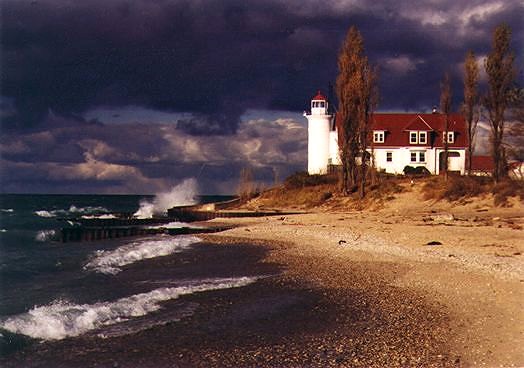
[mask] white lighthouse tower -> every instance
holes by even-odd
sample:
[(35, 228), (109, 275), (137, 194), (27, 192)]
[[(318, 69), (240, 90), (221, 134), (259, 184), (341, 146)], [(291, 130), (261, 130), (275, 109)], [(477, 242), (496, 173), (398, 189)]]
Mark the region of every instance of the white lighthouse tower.
[(315, 174), (326, 174), (329, 162), (330, 154), (330, 134), (333, 116), (328, 113), (328, 100), (318, 91), (316, 96), (311, 100), (311, 114), (303, 113), (308, 121), (308, 172), (310, 175)]

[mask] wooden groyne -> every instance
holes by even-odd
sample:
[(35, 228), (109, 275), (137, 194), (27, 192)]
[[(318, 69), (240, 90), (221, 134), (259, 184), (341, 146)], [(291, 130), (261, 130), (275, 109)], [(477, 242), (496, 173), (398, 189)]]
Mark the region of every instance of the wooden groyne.
[(127, 214), (114, 218), (85, 218), (63, 219), (70, 225), (61, 229), (61, 241), (66, 242), (94, 241), (144, 235), (165, 234), (175, 235), (180, 234), (194, 234), (216, 232), (232, 228), (223, 226), (199, 227), (167, 227), (161, 226), (174, 222), (187, 222), (206, 221), (217, 218), (280, 216), (298, 213), (298, 212), (266, 211), (253, 211), (231, 210), (229, 209), (242, 203), (239, 198), (228, 201), (211, 203), (200, 205), (180, 206), (169, 209), (167, 217), (156, 217), (145, 219), (134, 218)]
[(233, 228), (230, 226), (196, 227), (157, 227), (153, 228), (133, 226), (125, 227), (89, 227), (79, 226), (77, 227), (67, 227), (61, 229), (61, 238), (62, 242), (71, 242), (96, 241), (123, 238), (123, 237), (142, 236), (160, 234), (178, 235), (187, 234), (198, 234), (218, 232)]

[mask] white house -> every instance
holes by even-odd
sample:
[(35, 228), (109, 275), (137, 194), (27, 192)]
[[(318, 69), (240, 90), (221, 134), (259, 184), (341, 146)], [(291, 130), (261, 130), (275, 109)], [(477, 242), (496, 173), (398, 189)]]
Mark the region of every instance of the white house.
[[(467, 142), (466, 125), (463, 117), (459, 114), (454, 113), (448, 115), (448, 121), (446, 130), (446, 115), (438, 113), (423, 114), (411, 113), (374, 113), (372, 117), (371, 133), (369, 138), (367, 151), (374, 156), (374, 164), (377, 170), (395, 174), (401, 174), (406, 166), (418, 167), (423, 165), (431, 174), (439, 174), (444, 167), (445, 149), (446, 139), (448, 147), (448, 170), (465, 174)], [(328, 112), (328, 101), (319, 91), (311, 102), (311, 113), (304, 114), (308, 121), (308, 174), (326, 174), (329, 165), (339, 165), (340, 161), (337, 139), (337, 126), (341, 125), (337, 118), (333, 125), (333, 115)]]

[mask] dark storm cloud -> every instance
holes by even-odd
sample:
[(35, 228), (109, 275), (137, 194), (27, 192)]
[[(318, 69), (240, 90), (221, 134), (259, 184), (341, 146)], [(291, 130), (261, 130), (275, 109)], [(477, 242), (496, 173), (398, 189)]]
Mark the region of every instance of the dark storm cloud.
[(78, 113), (99, 105), (140, 105), (159, 110), (195, 112), (194, 118), (180, 121), (180, 128), (189, 133), (233, 133), (237, 128), (240, 114), (247, 108), (272, 108), (300, 111), (316, 87), (326, 88), (336, 78), (336, 57), (341, 40), (350, 24), (358, 25), (364, 35), (371, 60), (382, 66), (390, 58), (405, 56), (411, 60), (423, 60), (406, 74), (384, 67), (381, 72), (382, 102), (385, 108), (426, 106), (438, 98), (438, 80), (446, 68), (461, 61), (467, 48), (472, 47), (480, 54), (485, 53), (489, 45), (489, 33), (498, 22), (506, 20), (513, 28), (516, 43), (522, 42), (522, 6), (519, 1), (498, 2), (382, 2), (372, 5), (361, 2), (326, 1), (321, 3), (310, 1), (99, 1), (73, 2), (57, 1), (4, 1), (3, 6), (2, 61), (2, 95), (13, 98), (18, 114), (10, 123), (33, 124), (41, 120), (50, 108), (57, 113)]
[[(416, 0), (371, 2), (363, 0), (271, 0), (89, 1), (21, 1), (7, 0), (2, 2), (0, 119), (2, 124), (0, 152), (2, 191), (32, 191), (149, 192), (168, 189), (182, 178), (196, 176), (210, 192), (234, 192), (241, 167), (250, 166), (265, 183), (305, 167), (307, 138), (299, 117), (287, 121), (275, 119), (241, 121), (240, 117), (248, 109), (302, 111), (318, 88), (329, 94), (328, 87), (337, 77), (337, 53), (349, 26), (356, 25), (363, 35), (370, 60), (379, 67), (380, 95), (379, 109), (425, 111), (438, 104), (440, 80), (447, 69), (451, 72), (456, 109), (462, 97), (461, 65), (468, 49), (474, 50), (481, 61), (489, 51), (492, 32), (496, 25), (505, 22), (513, 29), (512, 43), (517, 55), (516, 66), (524, 64), (523, 4), (520, 0), (488, 1)], [(179, 112), (173, 124), (157, 124), (135, 119), (118, 126), (94, 120), (85, 120), (86, 112), (106, 107), (125, 108), (130, 111), (133, 106), (146, 111)], [(519, 83), (524, 83), (521, 71)]]

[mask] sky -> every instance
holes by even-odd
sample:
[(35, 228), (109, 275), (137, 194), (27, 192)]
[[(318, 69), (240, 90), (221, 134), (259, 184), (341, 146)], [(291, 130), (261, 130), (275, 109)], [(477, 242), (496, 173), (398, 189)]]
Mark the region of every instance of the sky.
[(442, 0), (397, 0), (393, 1), (337, 0), (312, 1), (308, 0), (173, 0), (83, 0), (1, 0), (0, 88), (0, 169), (1, 191), (5, 193), (155, 193), (168, 190), (186, 178), (197, 178), (201, 194), (231, 194), (236, 192), (240, 170), (250, 167), (261, 186), (268, 186), (297, 171), (305, 170), (307, 163), (307, 129), (302, 112), (307, 109), (311, 98), (320, 89), (333, 100), (330, 89), (337, 77), (337, 56), (342, 41), (350, 26), (355, 25), (362, 32), (369, 61), (379, 68), (379, 111), (428, 112), (439, 102), (440, 82), (446, 70), (451, 74), (454, 106), (457, 111), (462, 99), (462, 66), (467, 50), (474, 50), (481, 66), (491, 47), (491, 34), (498, 24), (505, 22), (512, 28), (512, 47), (517, 57), (518, 83), (523, 86), (524, 44), (524, 6), (521, 0), (484, 1)]

